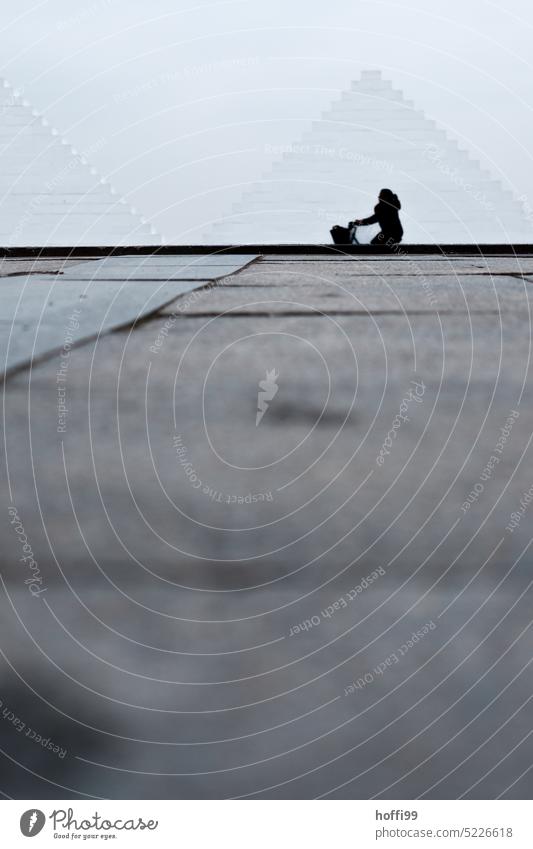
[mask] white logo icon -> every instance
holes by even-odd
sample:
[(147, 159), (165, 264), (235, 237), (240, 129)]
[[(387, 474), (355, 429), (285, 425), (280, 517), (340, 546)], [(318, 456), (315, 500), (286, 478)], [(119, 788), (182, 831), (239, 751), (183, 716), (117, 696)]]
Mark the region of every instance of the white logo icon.
[(277, 394), (278, 390), (277, 380), (279, 376), (275, 369), (266, 372), (266, 379), (259, 381), (259, 387), (256, 420), (256, 427), (258, 426), (269, 406), (269, 404)]

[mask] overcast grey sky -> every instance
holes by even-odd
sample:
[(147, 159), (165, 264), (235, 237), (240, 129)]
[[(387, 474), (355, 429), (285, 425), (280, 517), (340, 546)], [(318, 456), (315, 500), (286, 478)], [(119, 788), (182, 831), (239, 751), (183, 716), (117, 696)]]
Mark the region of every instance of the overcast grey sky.
[(2, 76), (25, 93), (26, 98), (122, 192), (172, 242), (196, 240), (212, 219), (229, 210), (247, 182), (265, 173), (271, 160), (265, 145), (297, 141), (302, 131), (362, 69), (377, 68), (430, 116), (440, 123), (518, 195), (526, 194), (533, 207), (533, 127), (531, 54), (533, 11), (527, 0), (506, 0), (505, 6), (486, 0), (331, 0), (327, 3), (312, 0), (235, 0), (211, 3), (204, 0), (86, 0), (82, 3), (69, 0), (3, 0)]

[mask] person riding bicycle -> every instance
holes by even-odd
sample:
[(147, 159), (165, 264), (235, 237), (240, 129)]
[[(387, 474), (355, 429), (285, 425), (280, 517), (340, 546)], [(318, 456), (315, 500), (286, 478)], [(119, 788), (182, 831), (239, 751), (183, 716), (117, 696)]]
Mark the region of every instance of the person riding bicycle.
[(374, 209), (374, 214), (364, 219), (358, 219), (349, 223), (347, 228), (336, 226), (332, 228), (331, 234), (335, 244), (343, 244), (358, 243), (354, 231), (356, 227), (379, 223), (381, 230), (371, 241), (370, 245), (387, 245), (392, 246), (401, 242), (403, 235), (403, 229), (398, 213), (401, 208), (399, 197), (389, 189), (382, 189), (379, 195), (378, 202)]

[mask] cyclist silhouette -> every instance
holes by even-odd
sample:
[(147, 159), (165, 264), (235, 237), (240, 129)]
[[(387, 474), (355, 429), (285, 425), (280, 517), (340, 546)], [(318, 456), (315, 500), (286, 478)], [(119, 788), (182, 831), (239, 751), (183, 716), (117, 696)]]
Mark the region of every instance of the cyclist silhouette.
[(358, 244), (355, 232), (357, 227), (379, 223), (381, 230), (372, 240), (369, 244), (376, 245), (387, 245), (392, 246), (401, 242), (403, 235), (403, 229), (398, 213), (401, 208), (401, 203), (397, 195), (389, 189), (382, 189), (379, 195), (378, 202), (374, 209), (374, 214), (366, 218), (349, 222), (348, 227), (334, 226), (330, 231), (335, 244)]

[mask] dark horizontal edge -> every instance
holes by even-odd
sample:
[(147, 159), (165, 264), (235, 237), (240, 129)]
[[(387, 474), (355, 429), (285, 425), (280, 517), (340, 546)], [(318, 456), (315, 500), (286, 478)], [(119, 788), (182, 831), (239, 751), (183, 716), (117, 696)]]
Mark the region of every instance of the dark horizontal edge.
[(218, 254), (246, 254), (281, 255), (285, 254), (320, 255), (386, 255), (391, 256), (440, 254), (444, 256), (479, 255), (508, 255), (515, 256), (533, 254), (533, 244), (401, 244), (397, 250), (367, 245), (356, 245), (339, 246), (324, 244), (249, 244), (245, 245), (182, 245), (146, 246), (67, 246), (61, 247), (45, 246), (0, 248), (0, 258), (76, 258), (132, 255), (171, 255)]

